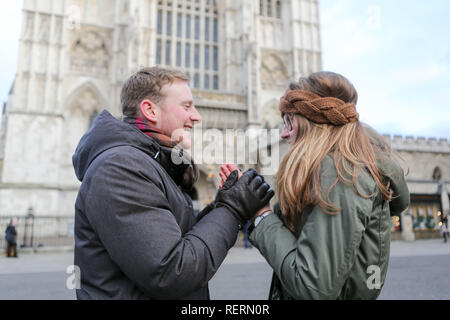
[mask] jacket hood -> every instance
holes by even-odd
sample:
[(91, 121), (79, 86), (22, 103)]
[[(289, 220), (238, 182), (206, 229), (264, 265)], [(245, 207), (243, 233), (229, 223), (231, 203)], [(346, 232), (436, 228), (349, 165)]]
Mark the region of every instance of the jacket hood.
[(134, 127), (115, 118), (105, 109), (95, 120), (92, 127), (83, 135), (72, 157), (72, 161), (77, 178), (82, 181), (86, 172), (93, 160), (103, 152), (111, 148), (119, 146), (132, 146), (139, 149), (153, 157), (158, 155), (161, 147), (157, 142), (151, 139)]

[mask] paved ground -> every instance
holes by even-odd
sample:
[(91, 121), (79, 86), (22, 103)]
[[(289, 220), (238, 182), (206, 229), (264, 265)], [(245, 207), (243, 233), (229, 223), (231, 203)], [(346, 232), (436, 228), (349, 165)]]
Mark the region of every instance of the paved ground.
[[(450, 299), (450, 243), (444, 244), (439, 238), (430, 240), (418, 240), (412, 243), (397, 241), (392, 243), (390, 264), (385, 285), (379, 299)], [(75, 299), (75, 291), (67, 289), (66, 284), (69, 276), (66, 272), (68, 266), (73, 264), (73, 253), (41, 253), (37, 254), (23, 254), (17, 259), (0, 257), (0, 299)], [(245, 249), (236, 247), (231, 249), (229, 254), (215, 276), (210, 283), (211, 299), (234, 299), (238, 300), (267, 299), (272, 270), (256, 249)]]

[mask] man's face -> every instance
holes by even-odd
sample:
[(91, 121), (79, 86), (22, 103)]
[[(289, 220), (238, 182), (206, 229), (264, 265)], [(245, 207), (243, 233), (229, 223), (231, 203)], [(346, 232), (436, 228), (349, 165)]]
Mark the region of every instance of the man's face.
[(159, 124), (158, 126), (164, 134), (170, 137), (175, 141), (179, 141), (182, 136), (182, 140), (181, 144), (183, 148), (191, 148), (191, 131), (195, 123), (201, 122), (201, 117), (194, 105), (192, 94), (187, 82), (179, 80), (175, 80), (172, 84), (167, 84), (162, 87), (161, 92), (166, 98), (161, 103), (160, 109)]

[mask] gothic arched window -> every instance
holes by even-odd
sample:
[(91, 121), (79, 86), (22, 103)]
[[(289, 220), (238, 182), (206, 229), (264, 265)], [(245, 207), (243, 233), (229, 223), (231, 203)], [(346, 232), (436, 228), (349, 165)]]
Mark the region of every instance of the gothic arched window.
[(282, 9), (281, 0), (260, 0), (260, 6), (259, 11), (260, 9), (260, 15), (266, 17), (281, 19), (282, 11), (281, 13)]
[(433, 171), (433, 175), (432, 176), (433, 180), (437, 180), (435, 181), (441, 180), (442, 176), (442, 173), (440, 168), (439, 167), (435, 167)]
[(191, 85), (196, 89), (219, 90), (219, 26), (217, 0), (158, 0), (157, 22), (156, 53), (156, 64), (180, 68), (185, 70), (191, 79)]

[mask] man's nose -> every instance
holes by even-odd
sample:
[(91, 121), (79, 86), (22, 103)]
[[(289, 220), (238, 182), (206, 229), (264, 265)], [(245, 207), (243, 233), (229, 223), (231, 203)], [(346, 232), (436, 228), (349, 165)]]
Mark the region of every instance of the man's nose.
[(193, 107), (193, 111), (190, 117), (190, 118), (192, 121), (200, 123), (202, 119), (201, 115), (200, 114), (195, 107)]

